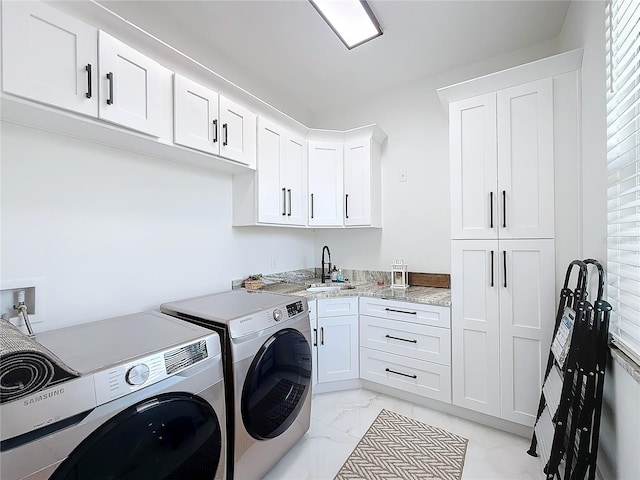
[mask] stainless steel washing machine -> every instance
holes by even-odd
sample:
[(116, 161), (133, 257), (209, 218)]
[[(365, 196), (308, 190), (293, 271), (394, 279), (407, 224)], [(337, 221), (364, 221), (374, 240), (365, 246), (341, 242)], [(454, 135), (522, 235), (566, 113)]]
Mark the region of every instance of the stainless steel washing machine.
[(1, 405), (0, 477), (4, 480), (29, 479), (74, 480), (129, 479), (133, 480), (190, 479), (210, 480), (223, 478), (226, 474), (225, 396), (219, 336), (211, 330), (188, 324), (158, 312), (147, 312), (40, 333), (35, 339), (56, 355), (67, 365), (80, 373), (79, 377)]
[(305, 433), (310, 426), (311, 386), (311, 336), (307, 300), (303, 298), (256, 291), (235, 290), (218, 294), (164, 304), (160, 307), (163, 312), (212, 329), (221, 334), (227, 398), (228, 452), (227, 479), (256, 480), (264, 477)]

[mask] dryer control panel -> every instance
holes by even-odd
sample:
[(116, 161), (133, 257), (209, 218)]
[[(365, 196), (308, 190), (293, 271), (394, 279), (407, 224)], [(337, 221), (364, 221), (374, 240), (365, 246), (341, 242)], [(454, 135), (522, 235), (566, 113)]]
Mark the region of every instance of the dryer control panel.
[(291, 303), (277, 305), (249, 315), (233, 319), (228, 322), (228, 326), (230, 337), (234, 339), (244, 337), (266, 329), (278, 324), (282, 325), (299, 318), (301, 315), (308, 314), (308, 308), (306, 299), (301, 299)]
[(204, 339), (192, 342), (146, 356), (97, 372), (93, 375), (95, 387), (97, 405), (103, 404), (163, 380), (192, 366), (218, 353), (220, 348), (211, 343), (213, 338), (217, 340), (217, 333)]
[(294, 316), (304, 312), (305, 310), (302, 301), (297, 301), (297, 302), (290, 304), (286, 305), (288, 316), (289, 318), (294, 317)]

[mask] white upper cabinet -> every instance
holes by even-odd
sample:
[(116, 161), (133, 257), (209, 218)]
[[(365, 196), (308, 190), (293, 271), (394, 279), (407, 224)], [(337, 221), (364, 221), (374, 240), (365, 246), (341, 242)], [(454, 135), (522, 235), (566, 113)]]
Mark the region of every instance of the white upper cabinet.
[(287, 218), (286, 223), (292, 225), (306, 225), (307, 221), (307, 154), (306, 141), (301, 137), (289, 133), (285, 133), (283, 149), (283, 154), (280, 165), (281, 177), (281, 188), (286, 188), (286, 199), (287, 203), (286, 214)]
[(219, 97), (217, 93), (178, 74), (174, 74), (174, 143), (213, 154), (219, 154), (219, 124), (218, 117)]
[(69, 16), (50, 6), (39, 2), (21, 1), (2, 2), (2, 47), (3, 91), (90, 116), (98, 117), (98, 98), (97, 83), (98, 79), (97, 48), (98, 30)]
[(500, 238), (554, 238), (554, 139), (553, 94), (552, 77), (541, 80), (499, 91), (497, 95), (498, 167), (499, 232)]
[(344, 192), (345, 200), (344, 223), (348, 226), (362, 226), (371, 224), (371, 176), (372, 172), (371, 149), (371, 139), (345, 144), (344, 149)]
[(306, 145), (303, 139), (294, 135), (277, 125), (260, 117), (258, 124), (258, 164), (257, 168), (258, 184), (258, 199), (257, 206), (259, 223), (283, 224), (292, 225), (306, 225)]
[[(381, 182), (381, 146), (387, 137), (377, 126), (373, 125), (343, 133), (341, 142), (325, 141), (332, 136), (324, 134), (322, 140), (309, 141), (309, 226), (352, 227), (382, 227)], [(318, 131), (311, 134), (315, 138), (322, 132)]]
[(214, 91), (191, 80), (179, 74), (174, 74), (174, 141), (178, 144), (205, 152), (221, 156), (255, 168), (256, 160), (256, 115)]
[(541, 80), (451, 103), (450, 108), (450, 143), (452, 190), (452, 239), (531, 238), (554, 238), (553, 119), (553, 103), (552, 78)]
[(256, 160), (256, 115), (245, 108), (235, 103), (223, 96), (220, 96), (219, 115), (221, 128), (220, 133), (220, 155), (224, 157), (247, 165), (255, 168)]
[(329, 142), (308, 141), (309, 149), (309, 226), (343, 226), (343, 143)]
[(100, 75), (99, 88), (100, 96), (99, 115), (101, 119), (116, 123), (156, 137), (166, 137), (167, 125), (170, 133), (172, 102), (172, 72), (155, 61), (106, 33), (99, 31), (99, 51)]
[(497, 238), (498, 234), (496, 210), (497, 173), (496, 114), (495, 93), (455, 102), (450, 105), (450, 150), (451, 172), (451, 222), (452, 238)]

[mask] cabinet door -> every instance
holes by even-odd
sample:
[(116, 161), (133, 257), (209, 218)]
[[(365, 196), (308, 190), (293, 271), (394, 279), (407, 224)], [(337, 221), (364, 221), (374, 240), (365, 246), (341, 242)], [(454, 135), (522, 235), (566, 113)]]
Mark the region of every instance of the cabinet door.
[(554, 184), (553, 107), (552, 78), (547, 78), (542, 80), (499, 91), (497, 97), (498, 135), (498, 181), (500, 238), (554, 238)]
[(180, 75), (174, 74), (174, 143), (213, 154), (219, 153), (218, 108), (218, 94)]
[(317, 319), (310, 316), (311, 333), (312, 337), (312, 345), (311, 349), (312, 355), (312, 391), (317, 383), (318, 373), (318, 367), (317, 363), (318, 355), (318, 332)]
[(282, 130), (276, 125), (260, 117), (258, 125), (258, 158), (257, 165), (258, 187), (258, 222), (280, 224), (286, 223), (287, 205), (286, 187), (281, 187), (281, 162), (283, 154), (282, 148), (284, 144)]
[(344, 200), (345, 206), (344, 221), (345, 225), (352, 226), (371, 225), (371, 140), (365, 140), (363, 141), (346, 144), (344, 147)]
[(243, 163), (254, 168), (256, 164), (256, 115), (243, 107), (220, 95), (220, 108), (219, 113), (221, 128), (220, 134), (221, 136), (220, 155), (226, 158)]
[(285, 198), (287, 203), (286, 210), (287, 224), (294, 225), (306, 225), (307, 221), (307, 152), (305, 140), (300, 137), (285, 132), (283, 147), (283, 153), (280, 168), (281, 188), (285, 188), (286, 192)]
[(450, 103), (450, 150), (451, 172), (451, 238), (456, 239), (489, 239), (498, 237), (498, 222), (496, 207), (498, 199), (497, 184), (496, 108), (496, 95), (492, 93), (456, 102)]
[(451, 332), (452, 338), (453, 404), (495, 416), (500, 416), (500, 335), (499, 312), (498, 242), (487, 240), (452, 240), (452, 311)]
[(99, 51), (100, 73), (99, 89), (100, 93), (99, 112), (100, 118), (158, 137), (164, 136), (165, 121), (172, 125), (171, 118), (172, 88), (171, 90), (172, 72), (151, 59), (102, 31), (99, 31)]
[(358, 315), (340, 317), (318, 318), (318, 383), (359, 378), (358, 326)]
[(309, 213), (309, 225), (316, 226), (341, 226), (343, 222), (343, 215), (342, 211), (343, 201), (343, 147), (341, 143), (318, 142), (309, 142), (309, 194), (310, 198)]
[(555, 321), (555, 305), (554, 240), (500, 240), (500, 280), (499, 284), (500, 306), (500, 340), (502, 404), (501, 416), (508, 420), (526, 425), (533, 426), (536, 417), (539, 394), (541, 390), (544, 372)]
[(38, 2), (2, 1), (2, 43), (3, 89), (7, 92), (66, 109), (95, 117), (98, 115), (98, 102), (97, 81), (98, 77), (97, 46), (98, 33), (96, 29), (73, 18), (48, 5)]

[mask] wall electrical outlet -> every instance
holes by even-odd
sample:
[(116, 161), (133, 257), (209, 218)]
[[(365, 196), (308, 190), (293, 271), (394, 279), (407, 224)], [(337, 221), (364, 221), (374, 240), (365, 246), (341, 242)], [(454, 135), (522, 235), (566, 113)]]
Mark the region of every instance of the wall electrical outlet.
[(407, 182), (407, 170), (401, 170), (399, 173), (399, 181), (402, 182)]

